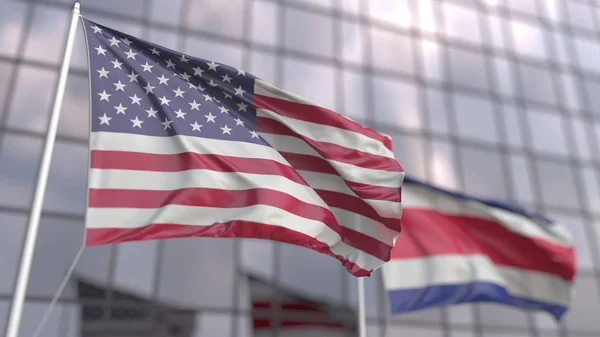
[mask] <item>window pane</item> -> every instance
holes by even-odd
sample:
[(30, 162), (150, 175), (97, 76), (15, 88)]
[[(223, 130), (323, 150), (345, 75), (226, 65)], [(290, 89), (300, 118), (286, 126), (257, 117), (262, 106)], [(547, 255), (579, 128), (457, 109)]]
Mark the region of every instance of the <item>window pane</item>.
[(217, 336), (228, 337), (232, 334), (231, 330), (234, 322), (234, 316), (228, 314), (214, 313), (206, 312), (208, 313), (198, 313), (195, 320), (194, 329), (190, 336), (191, 337), (212, 337)]
[[(42, 132), (46, 131), (49, 114), (51, 108), (57, 74), (53, 71), (39, 68), (21, 65), (18, 70), (17, 77), (11, 103), (11, 107), (8, 113), (7, 125), (19, 129)], [(37, 93), (35, 99), (31, 99), (31, 92)]]
[(479, 28), (478, 15), (476, 11), (463, 6), (455, 5), (450, 3), (444, 2), (442, 6), (443, 10), (446, 34), (452, 38), (460, 39), (479, 44), (481, 43), (481, 34)]
[(2, 23), (2, 27), (0, 31), (0, 55), (16, 56), (17, 49), (20, 42), (20, 38), (23, 30), (26, 12), (26, 4), (12, 1), (4, 1), (0, 3), (0, 22)]
[(523, 115), (512, 105), (505, 105), (502, 109), (502, 113), (505, 125), (504, 129), (506, 133), (506, 140), (507, 144), (514, 146), (519, 148), (523, 146), (523, 136), (521, 131), (521, 127)]
[(499, 142), (495, 124), (493, 107), (492, 103), (488, 100), (473, 96), (461, 94), (455, 94), (455, 106), (458, 128), (458, 133), (461, 137), (474, 140), (495, 143)]
[(250, 73), (270, 83), (274, 83), (276, 79), (276, 76), (275, 72), (277, 60), (274, 54), (268, 53), (252, 50), (250, 53), (250, 67), (248, 70)]
[(396, 154), (396, 158), (399, 158), (402, 166), (406, 172), (410, 172), (410, 176), (419, 179), (425, 179), (430, 175), (429, 168), (426, 164), (428, 158), (425, 158), (425, 154), (429, 152), (425, 147), (427, 143), (427, 141), (420, 137), (402, 134), (391, 135), (394, 146), (394, 153)]
[[(4, 80), (0, 82), (0, 107), (1, 107), (4, 107), (8, 98), (7, 95), (9, 84), (13, 85), (9, 79), (11, 78), (14, 68), (12, 64), (7, 62), (0, 62), (0, 78), (3, 78)], [(0, 111), (0, 119), (5, 113), (2, 108)]]
[(151, 297), (153, 294), (155, 279), (156, 268), (158, 268), (159, 258), (157, 255), (160, 251), (158, 246), (164, 241), (142, 241), (138, 242), (131, 242), (119, 244), (116, 249), (116, 261), (114, 273), (114, 281), (115, 287), (131, 290), (140, 295)]
[(517, 53), (523, 56), (536, 58), (544, 60), (548, 57), (547, 56), (545, 45), (544, 32), (540, 26), (538, 25), (523, 21), (516, 20), (512, 20), (511, 27), (513, 36), (512, 41), (514, 41), (514, 48), (516, 49)]
[(413, 24), (413, 14), (411, 11), (410, 2), (406, 0), (389, 1), (385, 0), (370, 0), (368, 5), (369, 11), (369, 15), (373, 18), (390, 24), (397, 25), (401, 27), (408, 28)]
[(535, 67), (523, 64), (519, 64), (522, 84), (522, 88), (524, 91), (525, 98), (532, 101), (554, 105), (556, 105), (556, 97), (551, 74), (547, 69)]
[(575, 48), (578, 60), (581, 67), (585, 70), (600, 72), (600, 62), (597, 60), (600, 59), (600, 44), (596, 43), (596, 41), (585, 38), (579, 36), (575, 36), (573, 41), (574, 41)]
[(480, 303), (478, 306), (483, 327), (484, 326), (501, 326), (525, 328), (528, 326), (527, 311), (507, 306), (497, 303)]
[(600, 322), (596, 313), (600, 312), (600, 296), (598, 293), (598, 281), (591, 277), (585, 276), (580, 276), (575, 281), (576, 287), (574, 300), (570, 308), (565, 317), (566, 326), (570, 329), (588, 331), (600, 331)]
[(427, 100), (428, 118), (430, 123), (430, 127), (432, 131), (437, 132), (444, 134), (449, 134), (449, 119), (448, 112), (446, 108), (446, 97), (447, 93), (443, 91), (431, 88), (425, 90)]
[(450, 324), (463, 325), (469, 325), (473, 324), (474, 320), (474, 310), (475, 306), (472, 304), (459, 304), (461, 305), (456, 305), (445, 308), (448, 314), (448, 319)]
[(263, 277), (271, 279), (273, 277), (275, 256), (274, 242), (265, 240), (255, 239), (245, 239), (241, 241), (240, 251), (241, 250), (240, 258), (244, 269), (257, 274)]
[(335, 96), (335, 92), (337, 88), (335, 84), (335, 72), (333, 68), (321, 64), (311, 63), (295, 58), (288, 58), (284, 60), (284, 76), (283, 89), (306, 98), (315, 103), (334, 111), (336, 107)]
[(450, 55), (450, 63), (452, 80), (457, 84), (479, 90), (488, 90), (488, 80), (485, 66), (485, 62), (482, 54), (450, 47), (449, 49)]
[(86, 144), (76, 144), (57, 141), (55, 147), (53, 155), (44, 205), (44, 210), (48, 210), (62, 212), (66, 212), (72, 214), (83, 214), (85, 211), (87, 180), (86, 174), (88, 166), (88, 152)]
[(536, 4), (536, 0), (507, 0), (506, 3), (507, 7), (514, 11), (526, 14), (535, 15), (537, 15)]
[(590, 106), (586, 108), (596, 115), (600, 116), (600, 95), (597, 94), (600, 92), (600, 82), (593, 81), (588, 79), (583, 79), (583, 84)]
[(189, 1), (188, 5), (186, 25), (193, 29), (209, 32), (214, 34), (238, 38), (242, 37), (244, 26), (244, 20), (243, 15), (245, 12), (245, 7), (249, 2), (242, 0), (231, 0), (227, 1), (217, 0), (205, 0), (203, 1)]
[(502, 168), (502, 159), (499, 153), (488, 150), (484, 150), (469, 148), (463, 146), (460, 151), (464, 174), (463, 175), (465, 188), (465, 192), (482, 197), (487, 197), (495, 199), (506, 200), (506, 185)]
[(512, 64), (506, 59), (497, 57), (492, 59), (497, 83), (496, 85), (498, 90), (500, 94), (506, 97), (513, 98), (515, 94), (514, 89), (514, 77)]
[(228, 239), (194, 238), (182, 238), (165, 240), (161, 258), (161, 271), (158, 294), (159, 300), (183, 307), (202, 307), (231, 308), (233, 304), (234, 268), (234, 240)]
[(565, 73), (561, 73), (561, 79), (562, 87), (565, 97), (565, 99), (562, 105), (566, 108), (575, 112), (583, 110), (582, 98), (581, 93), (579, 82), (574, 77), (569, 74)]
[(39, 163), (41, 157), (42, 143), (42, 139), (14, 135), (8, 134), (4, 134), (0, 149), (0, 191), (0, 204), (8, 206), (28, 208), (31, 200)]
[(530, 172), (529, 162), (525, 156), (513, 154), (510, 158), (510, 170), (512, 177), (512, 182), (511, 186), (514, 192), (513, 198), (518, 202), (531, 203), (535, 202)]
[(361, 64), (363, 63), (363, 41), (362, 37), (363, 35), (361, 29), (366, 29), (356, 22), (346, 21), (338, 21), (339, 29), (341, 29), (341, 49), (338, 53), (343, 61), (348, 63)]
[(565, 1), (567, 9), (569, 20), (572, 26), (582, 29), (593, 31), (595, 30), (593, 15), (593, 12), (591, 6), (587, 4), (571, 1)]
[(369, 111), (366, 106), (365, 97), (365, 83), (366, 79), (364, 74), (360, 72), (356, 72), (348, 70), (344, 70), (342, 75), (343, 79), (344, 100), (343, 105), (344, 108), (342, 113), (358, 122), (365, 121), (368, 117), (373, 115), (376, 111)]
[(565, 137), (562, 125), (563, 121), (556, 111), (546, 111), (529, 109), (528, 113), (530, 126), (533, 143), (533, 150), (566, 156), (568, 154)]
[(332, 8), (333, 6), (332, 0), (285, 0), (291, 3), (302, 3), (314, 6), (316, 6), (328, 8)]
[(592, 152), (590, 149), (589, 140), (593, 141), (593, 130), (589, 124), (582, 120), (573, 118), (574, 119), (570, 119), (570, 124), (572, 128), (572, 133), (575, 143), (577, 149), (577, 153), (571, 155), (576, 155), (581, 158), (587, 160), (593, 160)]
[(599, 171), (591, 167), (587, 167), (587, 166), (580, 169), (580, 175), (583, 180), (583, 184), (585, 191), (585, 199), (584, 203), (587, 209), (592, 212), (600, 213), (600, 183), (599, 179), (600, 173)]
[[(70, 15), (69, 11), (43, 6), (35, 6), (31, 27), (31, 32), (28, 36), (24, 53), (24, 57), (28, 59), (58, 64), (62, 55), (66, 38)], [(53, 93), (51, 90), (44, 90)]]
[(443, 337), (444, 335), (441, 329), (412, 327), (406, 326), (398, 326), (394, 325), (389, 328), (389, 332), (390, 336), (399, 336), (422, 337)]
[(436, 33), (438, 30), (438, 21), (435, 14), (435, 9), (438, 5), (438, 2), (431, 0), (421, 0), (417, 2), (418, 8), (418, 14), (419, 28), (423, 31), (431, 33)]
[[(19, 336), (31, 336), (33, 335), (38, 324), (41, 320), (47, 308), (48, 304), (43, 302), (25, 302), (23, 309), (22, 319), (19, 331)], [(52, 311), (43, 329), (43, 335), (50, 337), (65, 337), (61, 335), (61, 317), (63, 310), (63, 305), (57, 303), (56, 306)]]
[(503, 26), (505, 23), (505, 19), (493, 14), (489, 14), (487, 18), (489, 25), (492, 46), (500, 50), (504, 50), (506, 45), (505, 44), (503, 32)]
[(428, 40), (420, 40), (421, 51), (421, 55), (423, 66), (423, 75), (426, 79), (441, 82), (445, 80), (445, 69), (442, 64), (441, 59), (441, 53), (443, 47), (436, 43)]
[(270, 45), (276, 45), (278, 36), (277, 32), (280, 30), (277, 27), (279, 11), (279, 6), (276, 2), (256, 1), (249, 2), (252, 7), (252, 16), (251, 21), (252, 25), (251, 30), (251, 41), (263, 43)]
[[(0, 238), (0, 256), (3, 256), (0, 260), (0, 268), (3, 272), (0, 275), (0, 294), (13, 294), (15, 281), (25, 235), (25, 230), (27, 223), (27, 217), (24, 215), (17, 215), (0, 213)], [(0, 321), (2, 320), (2, 310), (0, 307)], [(3, 327), (0, 322), (0, 329)]]
[(536, 164), (540, 182), (542, 194), (541, 198), (544, 204), (549, 206), (564, 207), (570, 207), (574, 209), (580, 209), (581, 205), (579, 203), (578, 197), (575, 188), (573, 173), (571, 168), (565, 164), (548, 162), (539, 160)]
[[(291, 8), (285, 8), (285, 47), (295, 51), (328, 57), (332, 57), (333, 53), (333, 29), (332, 18), (323, 15), (319, 15)], [(310, 27), (310, 29), (298, 29), (298, 27)]]
[(372, 41), (372, 49), (371, 51), (373, 66), (378, 69), (394, 71), (413, 75), (415, 66), (413, 56), (413, 45), (410, 37), (387, 31), (381, 30), (373, 27), (370, 32)]
[(150, 6), (150, 20), (170, 24), (182, 24), (179, 19), (181, 11), (182, 0), (153, 0)]
[(398, 315), (392, 316), (391, 319), (392, 325), (400, 326), (405, 325), (401, 322), (409, 322), (414, 324), (416, 322), (422, 322), (430, 324), (433, 323), (438, 323), (442, 322), (441, 309), (439, 308), (432, 308), (434, 309), (419, 310), (405, 313)]
[(443, 188), (458, 190), (459, 182), (458, 172), (456, 172), (456, 165), (454, 160), (457, 156), (452, 146), (447, 142), (432, 141), (432, 151), (431, 166), (432, 172), (431, 182)]
[[(422, 125), (420, 109), (418, 105), (418, 95), (417, 88), (413, 85), (406, 82), (398, 81), (379, 77), (375, 77), (373, 85), (376, 119), (378, 123), (396, 125), (412, 129), (421, 129)], [(397, 97), (403, 97), (399, 101)]]
[(144, 0), (133, 0), (124, 2), (120, 0), (104, 0), (97, 2), (91, 2), (90, 5), (86, 4), (86, 7), (92, 8), (111, 13), (121, 14), (124, 13), (128, 13), (125, 15), (141, 18), (144, 12)]

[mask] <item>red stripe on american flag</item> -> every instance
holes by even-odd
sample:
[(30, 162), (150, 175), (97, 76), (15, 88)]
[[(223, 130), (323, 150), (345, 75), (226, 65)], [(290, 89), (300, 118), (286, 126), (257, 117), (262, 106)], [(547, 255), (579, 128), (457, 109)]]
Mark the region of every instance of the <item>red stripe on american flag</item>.
[(224, 208), (241, 208), (261, 204), (276, 207), (304, 218), (318, 221), (326, 225), (341, 236), (343, 242), (353, 247), (385, 261), (389, 260), (391, 247), (376, 239), (346, 227), (342, 227), (330, 210), (322, 207), (304, 202), (286, 193), (268, 189), (228, 190), (209, 188), (184, 188), (186, 189), (164, 191), (120, 189), (89, 189), (89, 207), (96, 208), (159, 208), (169, 205), (175, 205)]
[[(299, 184), (309, 186), (307, 182), (302, 178), (294, 168), (272, 160), (236, 157), (206, 154), (201, 154), (188, 152), (168, 155), (119, 151), (108, 151), (92, 150), (91, 155), (91, 168), (102, 169), (116, 169), (161, 172), (176, 172), (195, 169), (203, 169), (224, 172), (239, 172), (281, 176)], [(349, 182), (345, 182), (359, 197), (341, 193), (313, 188), (327, 205), (357, 213), (376, 221), (395, 231), (400, 231), (400, 219), (386, 218), (381, 216), (361, 198), (377, 200), (389, 200), (394, 190), (397, 196), (401, 192), (397, 189)], [(293, 160), (301, 159), (295, 155), (290, 155)], [(288, 155), (282, 154), (287, 161)], [(309, 170), (310, 166), (302, 168)]]
[(339, 260), (349, 272), (356, 276), (369, 276), (371, 272), (361, 268), (354, 263), (332, 252), (328, 245), (312, 237), (287, 228), (246, 221), (231, 221), (207, 226), (194, 226), (170, 224), (150, 224), (144, 227), (132, 229), (110, 228), (88, 228), (86, 232), (86, 246), (90, 246), (120, 242), (191, 237), (250, 238), (272, 240), (302, 246), (333, 257)]
[(257, 131), (261, 133), (267, 133), (295, 137), (302, 140), (308, 144), (319, 153), (328, 159), (364, 168), (376, 170), (381, 170), (393, 172), (403, 172), (402, 168), (395, 159), (378, 155), (367, 153), (354, 149), (331, 143), (316, 141), (297, 133), (278, 121), (270, 118), (261, 117), (257, 117)]
[(261, 95), (255, 94), (252, 104), (256, 108), (269, 110), (278, 114), (288, 117), (304, 121), (338, 128), (358, 133), (378, 141), (382, 143), (387, 149), (392, 150), (392, 144), (391, 139), (382, 135), (371, 129), (365, 127), (337, 113), (322, 107), (294, 102)]

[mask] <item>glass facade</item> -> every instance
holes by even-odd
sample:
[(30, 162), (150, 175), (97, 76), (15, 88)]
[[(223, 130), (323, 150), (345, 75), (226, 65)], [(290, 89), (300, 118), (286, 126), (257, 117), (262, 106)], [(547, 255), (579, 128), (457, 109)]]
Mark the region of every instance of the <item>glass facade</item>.
[[(345, 114), (393, 137), (397, 157), (409, 175), (446, 187), (481, 196), (511, 201), (561, 220), (572, 231), (578, 250), (579, 268), (574, 303), (564, 321), (557, 325), (548, 315), (489, 304), (471, 304), (417, 312), (392, 318), (387, 336), (433, 337), (600, 336), (600, 101), (600, 0), (83, 0), (82, 14), (97, 22), (183, 52), (247, 70), (269, 82)], [(152, 336), (222, 336), (251, 336), (248, 289), (242, 283), (244, 273), (255, 273), (277, 285), (345, 307), (356, 307), (356, 282), (335, 260), (303, 248), (255, 240), (203, 239), (174, 239), (87, 248), (45, 329), (44, 336), (82, 336), (82, 311), (75, 278), (83, 278), (102, 288), (106, 296), (80, 299), (96, 303), (96, 323), (109, 322), (115, 308), (143, 306), (153, 313), (164, 307), (185, 309), (187, 329), (154, 328)], [(71, 0), (0, 0), (0, 291), (0, 332), (5, 328), (53, 94), (70, 17)], [(31, 335), (82, 243), (85, 202), (88, 116), (88, 78), (83, 34), (79, 29), (60, 125), (23, 317), (22, 336)], [(386, 317), (379, 272), (366, 280), (368, 336), (384, 336)], [(147, 313), (136, 318), (151, 321), (153, 316)], [(116, 294), (134, 293), (136, 300)], [(277, 328), (272, 335), (284, 335)]]

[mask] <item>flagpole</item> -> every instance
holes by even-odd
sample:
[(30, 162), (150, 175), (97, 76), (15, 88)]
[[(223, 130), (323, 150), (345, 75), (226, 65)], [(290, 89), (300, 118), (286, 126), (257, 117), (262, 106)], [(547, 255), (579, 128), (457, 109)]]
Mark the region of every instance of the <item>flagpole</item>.
[(359, 337), (367, 337), (366, 332), (366, 327), (365, 296), (364, 281), (364, 277), (357, 277), (357, 286), (358, 308), (358, 327)]
[(72, 13), (73, 13), (64, 52), (63, 60), (59, 76), (52, 110), (49, 122), (41, 161), (38, 174), (36, 187), (30, 212), (28, 226), (23, 249), (14, 293), (8, 323), (6, 337), (17, 337), (21, 320), (26, 292), (29, 279), (42, 210), (45, 193), (56, 136), (61, 109), (69, 70), (73, 47), (77, 29), (77, 25), (80, 14), (80, 5), (77, 0), (73, 6)]

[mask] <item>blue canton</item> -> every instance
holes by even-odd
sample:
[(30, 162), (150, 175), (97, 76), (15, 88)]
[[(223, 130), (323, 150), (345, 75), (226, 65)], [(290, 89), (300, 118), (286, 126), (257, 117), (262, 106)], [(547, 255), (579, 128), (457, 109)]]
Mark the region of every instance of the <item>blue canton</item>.
[(92, 132), (105, 131), (164, 137), (180, 135), (246, 142), (268, 145), (256, 132), (256, 111), (251, 104), (253, 98), (254, 76), (227, 65), (190, 56), (134, 37), (84, 19), (89, 52), (92, 104)]

